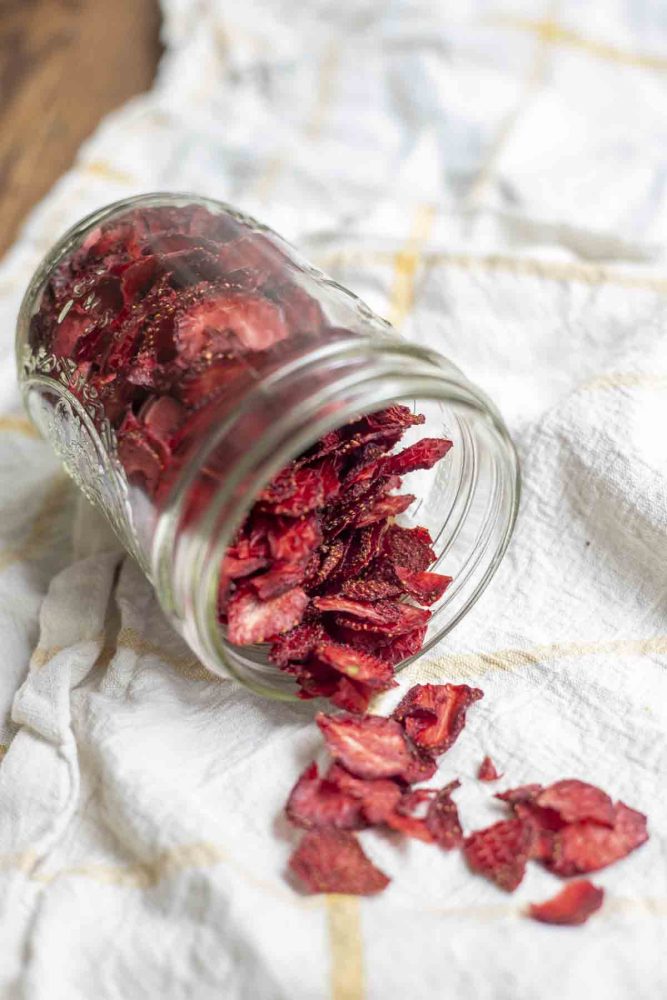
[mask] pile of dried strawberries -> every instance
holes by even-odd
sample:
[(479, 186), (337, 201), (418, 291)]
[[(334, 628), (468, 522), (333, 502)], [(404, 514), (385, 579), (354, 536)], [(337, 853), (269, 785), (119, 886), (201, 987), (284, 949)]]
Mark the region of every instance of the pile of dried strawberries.
[[(528, 860), (536, 860), (556, 875), (566, 877), (593, 872), (620, 860), (647, 840), (646, 816), (611, 798), (598, 787), (571, 778), (544, 787), (535, 783), (496, 794), (509, 807), (512, 816), (464, 836), (453, 794), (460, 784), (456, 779), (440, 789), (414, 786), (431, 778), (437, 770), (435, 758), (449, 749), (464, 727), (468, 707), (483, 696), (481, 690), (464, 685), (423, 684), (410, 689), (389, 718), (373, 715), (319, 714), (316, 719), (333, 762), (322, 776), (315, 763), (309, 765), (292, 790), (285, 810), (291, 823), (307, 830), (290, 861), (290, 867), (308, 891), (371, 894), (384, 890), (390, 880), (366, 856), (353, 831), (381, 826), (445, 849), (461, 848), (469, 867), (507, 891), (514, 891), (523, 879)], [(531, 906), (528, 915), (545, 923), (582, 924), (602, 903), (603, 891), (584, 879), (572, 882), (552, 900)], [(479, 780), (496, 780), (500, 777), (488, 756), (480, 767)]]
[(424, 438), (397, 453), (390, 453), (407, 428), (424, 420), (399, 404), (379, 412), (356, 420), (324, 437), (274, 479), (257, 501), (223, 563), (220, 596), (220, 616), (227, 623), (229, 639), (237, 645), (271, 641), (270, 660), (295, 677), (301, 698), (327, 697), (337, 706), (353, 712), (365, 712), (372, 695), (394, 685), (394, 666), (421, 649), (431, 611), (408, 601), (431, 605), (443, 595), (452, 578), (427, 570), (435, 559), (431, 537), (424, 527), (406, 528), (393, 521), (415, 501), (414, 495), (391, 492), (400, 487), (402, 475), (432, 467), (452, 447), (448, 439)]

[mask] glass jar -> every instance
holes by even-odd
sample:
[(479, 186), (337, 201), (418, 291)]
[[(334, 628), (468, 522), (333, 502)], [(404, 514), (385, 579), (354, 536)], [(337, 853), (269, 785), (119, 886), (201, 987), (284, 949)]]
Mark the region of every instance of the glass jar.
[(437, 560), (432, 568), (454, 578), (435, 606), (420, 653), (444, 636), (472, 607), (498, 566), (511, 536), (518, 504), (519, 474), (516, 455), (505, 425), (492, 403), (449, 361), (427, 347), (406, 342), (350, 292), (308, 265), (274, 232), (220, 202), (189, 195), (151, 194), (118, 202), (89, 215), (63, 236), (37, 269), (24, 298), (18, 320), (17, 363), (26, 409), (86, 496), (104, 512), (122, 542), (152, 582), (165, 613), (205, 666), (218, 675), (232, 676), (259, 693), (282, 698), (295, 697), (294, 681), (269, 662), (266, 645), (239, 646), (230, 642), (218, 608), (223, 558), (257, 498), (280, 470), (327, 434), (352, 420), (400, 402), (426, 417), (424, 426), (408, 428), (404, 445), (422, 435), (448, 437), (454, 444), (445, 462), (406, 476), (407, 488), (418, 499), (397, 519), (406, 526), (421, 524), (430, 531)]

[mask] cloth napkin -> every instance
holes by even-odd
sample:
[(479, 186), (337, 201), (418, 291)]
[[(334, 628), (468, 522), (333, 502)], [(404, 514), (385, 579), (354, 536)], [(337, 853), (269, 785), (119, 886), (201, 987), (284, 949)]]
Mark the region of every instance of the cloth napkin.
[[(667, 989), (667, 581), (667, 275), (664, 250), (667, 233), (667, 17), (660, 3), (607, 0), (441, 3), (424, 0), (248, 0), (163, 0), (165, 55), (153, 90), (108, 117), (30, 220), (0, 269), (0, 700), (0, 738), (6, 751), (0, 770), (1, 996), (29, 1000), (220, 1000), (536, 1000), (655, 1000)], [(590, 780), (649, 815), (650, 843), (594, 879), (608, 894), (603, 908), (583, 929), (549, 928), (525, 918), (525, 905), (554, 895), (561, 883), (535, 864), (512, 896), (467, 870), (460, 854), (364, 832), (363, 847), (393, 881), (377, 898), (301, 895), (284, 877), (296, 836), (283, 819), (282, 806), (297, 775), (321, 748), (310, 704), (274, 704), (209, 675), (165, 622), (148, 584), (97, 515), (85, 506), (20, 411), (11, 345), (17, 305), (35, 264), (67, 225), (109, 200), (157, 189), (192, 190), (227, 200), (270, 224), (412, 338), (444, 352), (498, 403), (518, 445), (525, 479), (522, 509), (509, 553), (483, 599), (441, 645), (407, 669), (380, 711), (417, 680), (467, 682), (485, 690), (456, 746), (441, 760), (440, 783), (460, 776), (459, 808), (467, 830), (501, 817), (494, 789), (570, 776)], [(475, 781), (477, 766), (488, 752), (506, 777), (490, 788)]]

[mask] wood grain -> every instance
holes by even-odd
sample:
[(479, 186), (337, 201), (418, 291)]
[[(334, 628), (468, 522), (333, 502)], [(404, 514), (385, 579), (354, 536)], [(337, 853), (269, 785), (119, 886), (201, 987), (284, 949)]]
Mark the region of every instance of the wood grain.
[(10, 245), (25, 214), (47, 192), (57, 178), (71, 165), (78, 148), (105, 114), (134, 95), (150, 87), (160, 53), (158, 0), (0, 0), (0, 253)]

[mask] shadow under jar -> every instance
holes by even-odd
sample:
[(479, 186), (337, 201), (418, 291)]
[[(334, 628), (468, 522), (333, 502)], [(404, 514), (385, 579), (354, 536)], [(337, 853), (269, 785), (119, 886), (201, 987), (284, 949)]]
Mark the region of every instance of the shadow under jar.
[[(415, 498), (397, 517), (387, 516), (373, 536), (378, 559), (378, 538), (394, 524), (428, 529), (435, 558), (428, 571), (450, 575), (454, 580), (430, 608), (430, 618), (397, 669), (443, 637), (471, 608), (497, 568), (510, 538), (518, 505), (519, 475), (516, 455), (503, 421), (492, 404), (451, 362), (430, 349), (406, 342), (351, 293), (308, 265), (275, 233), (224, 204), (195, 196), (159, 193), (125, 200), (104, 208), (76, 224), (49, 253), (33, 277), (19, 313), (16, 360), (27, 411), (87, 497), (103, 510), (122, 542), (153, 583), (165, 613), (204, 664), (215, 674), (234, 677), (256, 692), (288, 699), (298, 694), (294, 679), (269, 660), (269, 642), (240, 645), (229, 640), (226, 613), (231, 594), (248, 590), (272, 565), (267, 534), (274, 522), (305, 521), (315, 533), (308, 567), (284, 586), (298, 586), (306, 621), (315, 620), (312, 599), (341, 591), (334, 573), (320, 582), (314, 569), (333, 545), (321, 528), (348, 487), (341, 483), (354, 463), (376, 488), (383, 461), (368, 432), (368, 414), (389, 424), (397, 413), (405, 425), (382, 439), (386, 456), (425, 437), (451, 440), (452, 446), (440, 462), (404, 474), (399, 492)], [(306, 473), (312, 497), (271, 515), (268, 488), (284, 468), (319, 470), (320, 480)], [(359, 485), (350, 495), (348, 521), (340, 531), (352, 559), (362, 541), (353, 519), (369, 497)], [(243, 576), (230, 572), (241, 538), (245, 539)], [(250, 514), (260, 526), (248, 543)]]

